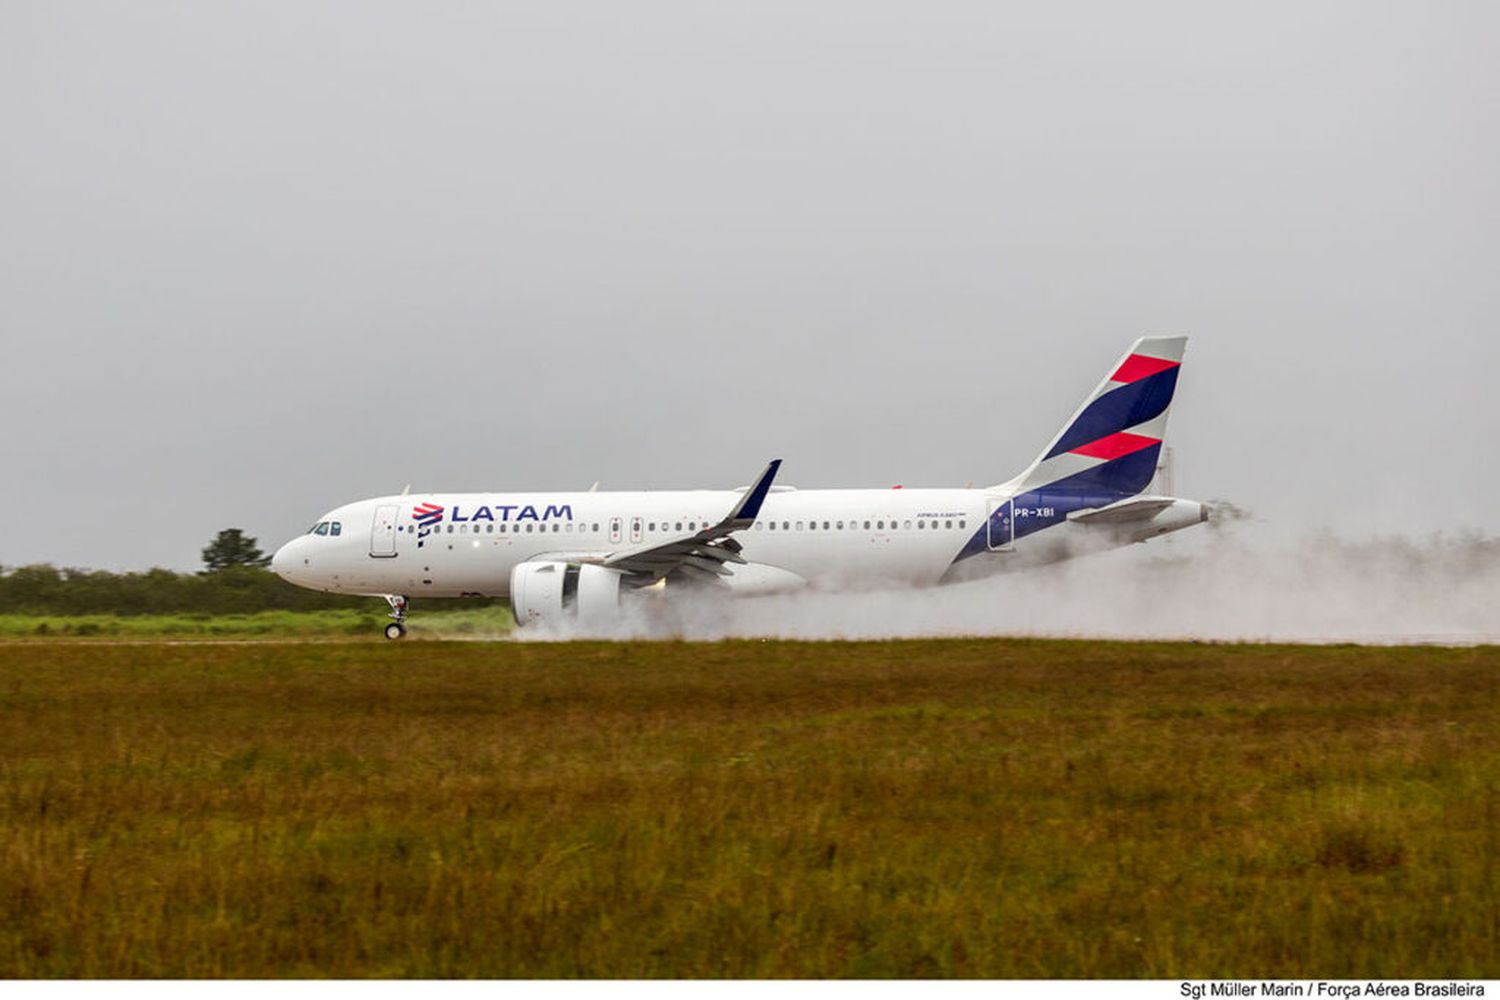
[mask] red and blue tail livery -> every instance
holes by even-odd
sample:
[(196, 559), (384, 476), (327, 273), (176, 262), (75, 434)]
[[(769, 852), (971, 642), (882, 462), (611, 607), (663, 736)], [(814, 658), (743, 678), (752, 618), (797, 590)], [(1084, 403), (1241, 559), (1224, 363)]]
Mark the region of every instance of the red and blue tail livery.
[(1186, 343), (1186, 337), (1151, 337), (1139, 339), (1090, 395), (1050, 445), (1022, 476), (1021, 487), (1064, 492), (1134, 494), (1147, 487), (1154, 475)]
[[(1018, 477), (993, 489), (1011, 497), (1004, 509), (993, 510), (983, 528), (968, 540), (955, 562), (994, 549), (994, 538), (1004, 537), (1009, 543), (1109, 506), (1117, 523), (1126, 522), (1124, 502), (1143, 493), (1155, 478), (1187, 337), (1143, 337), (1117, 362), (1033, 463)], [(1200, 504), (1187, 511), (1195, 524), (1206, 516)], [(1139, 515), (1157, 505), (1153, 503), (1130, 506)]]
[(321, 590), (384, 597), (392, 608), (387, 637), (404, 636), (409, 598), (487, 596), (510, 599), (518, 624), (586, 635), (611, 634), (628, 605), (644, 612), (684, 590), (731, 596), (818, 589), (925, 586), (1001, 573), (1141, 541), (1200, 523), (1209, 515), (1202, 503), (1148, 492), (1155, 475), (1184, 354), (1184, 337), (1145, 337), (1132, 344), (1023, 473), (990, 487), (804, 490), (775, 484), (781, 461), (771, 461), (749, 486), (726, 490), (391, 495), (354, 502), (330, 511), (312, 532), (283, 545), (271, 568), (293, 583)]

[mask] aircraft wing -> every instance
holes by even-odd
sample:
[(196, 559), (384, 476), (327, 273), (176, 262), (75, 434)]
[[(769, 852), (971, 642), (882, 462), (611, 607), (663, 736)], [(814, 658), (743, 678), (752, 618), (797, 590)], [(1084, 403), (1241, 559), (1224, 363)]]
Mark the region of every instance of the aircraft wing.
[(745, 564), (746, 560), (740, 556), (741, 546), (731, 535), (754, 524), (782, 461), (777, 459), (770, 462), (756, 482), (746, 490), (740, 501), (720, 522), (693, 533), (641, 548), (615, 553), (602, 560), (602, 566), (618, 570), (627, 575), (629, 586), (647, 586), (672, 574), (678, 574), (701, 582), (718, 583), (720, 577), (731, 575), (726, 563)]

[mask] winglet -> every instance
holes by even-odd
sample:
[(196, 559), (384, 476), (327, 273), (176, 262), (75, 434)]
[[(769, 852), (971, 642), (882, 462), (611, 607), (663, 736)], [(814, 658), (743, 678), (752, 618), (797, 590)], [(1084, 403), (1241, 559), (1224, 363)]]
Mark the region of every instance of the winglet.
[(747, 527), (754, 522), (775, 478), (781, 464), (782, 459), (775, 459), (770, 462), (760, 477), (746, 492), (739, 505), (724, 521), (738, 528)]

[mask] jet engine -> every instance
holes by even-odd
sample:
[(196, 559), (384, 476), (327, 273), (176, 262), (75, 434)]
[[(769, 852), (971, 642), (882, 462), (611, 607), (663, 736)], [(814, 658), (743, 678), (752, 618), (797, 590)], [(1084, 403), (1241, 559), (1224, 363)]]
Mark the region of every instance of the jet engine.
[(609, 627), (619, 616), (621, 573), (598, 565), (560, 562), (526, 562), (515, 566), (510, 578), (510, 599), (517, 626), (537, 624), (550, 625), (576, 624), (586, 628)]

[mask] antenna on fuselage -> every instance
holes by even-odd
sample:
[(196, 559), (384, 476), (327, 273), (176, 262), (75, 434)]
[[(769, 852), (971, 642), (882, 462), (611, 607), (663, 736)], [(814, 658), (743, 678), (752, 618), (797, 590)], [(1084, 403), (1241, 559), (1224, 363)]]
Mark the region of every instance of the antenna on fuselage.
[(405, 496), (409, 495), (411, 487), (411, 483), (407, 483), (403, 488), (400, 495)]
[(594, 493), (598, 491), (601, 482), (596, 480), (588, 490), (587, 493)]

